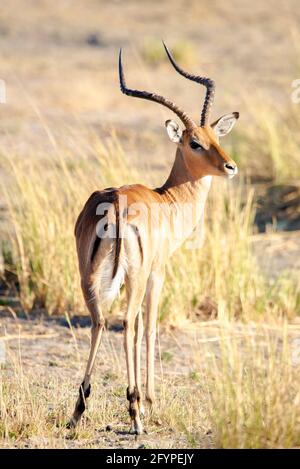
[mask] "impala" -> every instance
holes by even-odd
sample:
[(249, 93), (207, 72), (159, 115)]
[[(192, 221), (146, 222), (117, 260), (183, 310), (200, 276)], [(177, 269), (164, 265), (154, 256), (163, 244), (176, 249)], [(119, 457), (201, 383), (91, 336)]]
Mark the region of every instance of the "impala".
[[(104, 315), (118, 294), (121, 286), (125, 284), (127, 307), (124, 320), (124, 343), (128, 380), (127, 396), (131, 421), (130, 433), (141, 434), (143, 429), (140, 417), (143, 412), (140, 361), (143, 326), (142, 305), (145, 298), (146, 334), (146, 400), (152, 409), (154, 404), (154, 370), (156, 327), (159, 301), (164, 279), (165, 266), (174, 250), (191, 234), (203, 215), (204, 207), (213, 175), (230, 178), (237, 174), (237, 166), (219, 145), (219, 139), (231, 130), (239, 116), (237, 112), (224, 115), (212, 124), (207, 123), (215, 90), (214, 80), (186, 73), (176, 62), (164, 43), (167, 55), (175, 70), (186, 78), (207, 87), (199, 126), (179, 107), (159, 94), (127, 88), (122, 63), (122, 49), (119, 55), (119, 75), (121, 91), (126, 95), (152, 101), (162, 105), (175, 113), (183, 123), (183, 131), (174, 120), (166, 120), (167, 135), (176, 145), (176, 155), (171, 171), (165, 183), (159, 188), (153, 190), (139, 184), (106, 189), (94, 192), (86, 202), (76, 222), (75, 233), (83, 296), (91, 317), (91, 347), (83, 382), (79, 389), (79, 395), (69, 426), (74, 428), (85, 409), (86, 400), (90, 394), (90, 380), (105, 321)], [(192, 207), (188, 217), (183, 216), (187, 206)]]

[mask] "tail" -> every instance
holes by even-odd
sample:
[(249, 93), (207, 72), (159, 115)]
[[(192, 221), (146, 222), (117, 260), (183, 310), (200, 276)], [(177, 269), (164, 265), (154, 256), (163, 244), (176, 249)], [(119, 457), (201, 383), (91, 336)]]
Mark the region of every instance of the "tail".
[[(92, 198), (93, 203), (91, 204), (94, 210), (95, 215), (97, 207), (100, 203), (113, 203), (115, 211), (116, 229), (115, 254), (112, 275), (112, 280), (114, 279), (118, 270), (121, 248), (120, 224), (119, 203), (118, 190), (114, 188), (110, 188), (103, 191), (92, 194), (90, 201)], [(91, 261), (92, 263), (99, 249), (101, 242), (101, 236), (96, 236), (93, 246), (91, 254)], [(100, 220), (106, 215), (104, 214), (100, 216)]]

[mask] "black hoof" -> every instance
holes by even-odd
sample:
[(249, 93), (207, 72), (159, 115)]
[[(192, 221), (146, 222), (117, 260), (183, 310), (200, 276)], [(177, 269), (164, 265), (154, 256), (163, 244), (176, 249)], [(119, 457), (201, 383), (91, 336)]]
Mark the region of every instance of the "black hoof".
[(72, 418), (67, 422), (66, 427), (68, 430), (73, 429), (75, 428), (77, 423), (74, 419), (75, 418)]

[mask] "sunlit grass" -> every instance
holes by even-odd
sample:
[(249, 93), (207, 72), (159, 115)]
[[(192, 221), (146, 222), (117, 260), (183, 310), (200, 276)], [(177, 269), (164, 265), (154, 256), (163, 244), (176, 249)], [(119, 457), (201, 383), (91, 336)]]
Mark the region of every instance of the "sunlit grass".
[(230, 152), (237, 161), (243, 173), (250, 175), (265, 177), (278, 183), (296, 182), (300, 177), (299, 155), (300, 139), (298, 130), (300, 123), (299, 105), (293, 103), (290, 95), (287, 96), (288, 100), (286, 105), (282, 108), (278, 108), (276, 104), (268, 102), (264, 97), (258, 94), (253, 97), (245, 96), (245, 101), (249, 115), (244, 125), (236, 127), (235, 132), (231, 140), (231, 145)]
[(202, 333), (196, 332), (191, 343), (193, 350), (193, 360), (189, 355), (189, 362), (194, 368), (189, 377), (178, 378), (172, 385), (167, 378), (160, 390), (160, 416), (163, 422), (185, 435), (191, 447), (244, 448), (285, 448), (298, 447), (300, 443), (300, 416), (299, 407), (300, 393), (298, 384), (299, 364), (299, 340), (295, 334), (284, 325), (278, 328), (265, 325), (255, 326), (246, 326), (221, 321), (221, 323), (203, 328)]
[(14, 265), (9, 267), (16, 273), (20, 286), (20, 296), (23, 307), (28, 310), (34, 306), (46, 308), (50, 314), (54, 311), (62, 313), (67, 310), (74, 312), (83, 311), (75, 249), (74, 227), (76, 219), (84, 203), (92, 191), (104, 187), (130, 182), (130, 172), (126, 166), (121, 148), (114, 135), (105, 146), (91, 132), (90, 137), (93, 142), (92, 154), (89, 158), (81, 152), (80, 141), (74, 142), (74, 152), (70, 155), (70, 150), (65, 148), (64, 153), (59, 152), (51, 154), (48, 158), (40, 154), (31, 155), (31, 164), (29, 165), (16, 155), (5, 155), (2, 160), (11, 181), (5, 191), (13, 233), (11, 240)]
[(288, 335), (287, 330), (284, 326), (278, 330), (265, 327), (260, 328), (250, 327), (233, 333), (231, 325), (227, 324), (221, 329), (220, 338), (220, 348), (212, 353), (206, 349), (205, 359), (201, 360), (205, 370), (204, 375), (208, 393), (209, 412), (216, 434), (216, 445), (225, 448), (264, 448), (281, 447), (288, 448), (300, 445), (300, 422), (299, 403), (300, 395), (296, 377), (299, 373), (299, 351), (295, 355), (295, 346), (299, 347), (299, 342)]
[[(10, 183), (6, 184), (5, 195), (9, 211), (9, 222), (12, 229), (10, 238), (11, 252), (5, 247), (6, 259), (11, 258), (8, 268), (16, 273), (18, 281), (22, 306), (28, 311), (33, 307), (46, 309), (50, 314), (54, 312), (62, 314), (66, 311), (77, 314), (85, 311), (80, 289), (73, 230), (76, 219), (85, 201), (92, 191), (106, 187), (117, 186), (127, 183), (139, 182), (141, 178), (133, 168), (127, 164), (127, 159), (115, 134), (102, 143), (97, 135), (85, 129), (86, 140), (68, 132), (66, 142), (54, 142), (54, 148), (52, 152), (30, 154), (28, 160), (22, 156), (7, 154), (2, 155), (2, 163)], [(209, 195), (206, 211), (205, 234), (195, 249), (190, 240), (175, 253), (167, 268), (167, 276), (162, 298), (160, 317), (178, 324), (183, 320), (195, 318), (195, 314), (201, 314), (201, 309), (207, 298), (214, 303), (217, 314), (228, 318), (255, 319), (279, 319), (284, 316), (290, 318), (295, 316), (299, 307), (299, 282), (287, 277), (272, 282), (261, 273), (251, 247), (254, 214), (253, 193), (241, 179), (234, 183), (216, 178)]]

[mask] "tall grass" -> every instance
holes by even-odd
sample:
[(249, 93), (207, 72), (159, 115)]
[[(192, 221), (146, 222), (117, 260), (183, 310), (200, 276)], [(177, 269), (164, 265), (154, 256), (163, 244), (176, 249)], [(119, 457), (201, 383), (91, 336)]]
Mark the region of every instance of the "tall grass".
[(248, 114), (247, 119), (248, 122), (242, 128), (236, 127), (234, 138), (232, 138), (231, 153), (244, 173), (263, 176), (272, 179), (277, 183), (296, 182), (300, 178), (299, 154), (300, 141), (299, 130), (300, 120), (299, 105), (293, 104), (291, 100), (291, 96), (287, 95), (288, 103), (280, 108), (277, 102), (268, 102), (265, 96), (258, 95), (254, 98), (246, 97), (245, 102)]
[[(220, 179), (215, 180), (206, 208), (206, 222), (205, 235), (200, 248), (196, 249), (189, 249), (189, 242), (176, 254), (167, 271), (167, 293), (165, 297), (166, 315), (169, 311), (174, 311), (174, 319), (181, 320), (183, 316), (192, 315), (206, 308), (205, 303), (211, 299), (219, 313), (223, 311), (229, 317), (249, 317), (253, 312), (255, 288), (261, 283), (261, 276), (251, 250), (251, 238), (253, 207), (253, 196), (251, 192), (247, 193), (244, 201), (242, 201), (242, 192), (245, 188), (242, 183), (235, 187)], [(211, 313), (216, 314), (216, 310)], [(258, 310), (255, 315), (259, 315)]]
[[(257, 328), (250, 327), (234, 331), (228, 323), (220, 329), (219, 351), (206, 349), (204, 364), (204, 377), (207, 388), (209, 413), (214, 428), (216, 432), (216, 445), (225, 448), (263, 448), (282, 447), (287, 448), (300, 445), (300, 421), (299, 406), (300, 394), (297, 379), (299, 371), (299, 339), (293, 339), (288, 335), (286, 326), (278, 330), (265, 327)], [(295, 355), (295, 342), (298, 349)]]
[(203, 327), (202, 334), (196, 329), (194, 338), (193, 355), (188, 358), (194, 368), (189, 377), (178, 378), (172, 383), (166, 378), (160, 390), (160, 413), (162, 421), (184, 434), (192, 447), (242, 448), (285, 448), (298, 447), (300, 443), (300, 414), (299, 407), (300, 393), (298, 384), (299, 364), (299, 330), (290, 330), (284, 325), (277, 328), (264, 325), (243, 325), (222, 321), (211, 326)]
[(46, 308), (49, 313), (69, 310), (73, 312), (82, 312), (82, 303), (75, 248), (74, 227), (76, 219), (85, 201), (92, 191), (104, 187), (130, 182), (130, 175), (120, 146), (114, 135), (105, 145), (91, 133), (89, 147), (84, 149), (91, 153), (89, 157), (84, 153), (79, 140), (75, 141), (70, 137), (69, 148), (53, 152), (49, 155), (35, 153), (29, 156), (30, 165), (24, 157), (4, 155), (3, 161), (9, 180), (4, 191), (9, 211), (9, 220), (13, 229), (10, 239), (12, 248), (13, 265), (8, 267), (15, 271), (19, 282), (21, 303), (26, 310), (36, 307)]
[[(102, 142), (93, 132), (89, 131), (84, 139), (70, 133), (62, 142), (53, 141), (54, 149), (45, 154), (38, 151), (26, 158), (19, 155), (3, 154), (2, 160), (7, 176), (5, 194), (9, 212), (9, 222), (12, 228), (10, 239), (13, 263), (8, 267), (16, 272), (20, 288), (20, 298), (23, 306), (27, 311), (34, 307), (45, 308), (49, 313), (69, 311), (73, 314), (84, 312), (80, 289), (73, 231), (76, 218), (89, 194), (96, 189), (141, 181), (141, 177), (126, 163), (127, 159), (115, 135)], [(299, 285), (293, 283), (291, 279), (279, 280), (272, 285), (261, 273), (252, 252), (251, 243), (253, 224), (253, 194), (241, 180), (236, 186), (216, 177), (211, 191), (206, 209), (206, 233), (201, 249), (187, 249), (187, 244), (175, 254), (168, 266), (167, 277), (162, 300), (161, 317), (175, 323), (202, 313), (207, 302), (214, 305), (213, 313), (229, 318), (257, 319), (286, 316), (293, 317), (299, 304)]]

